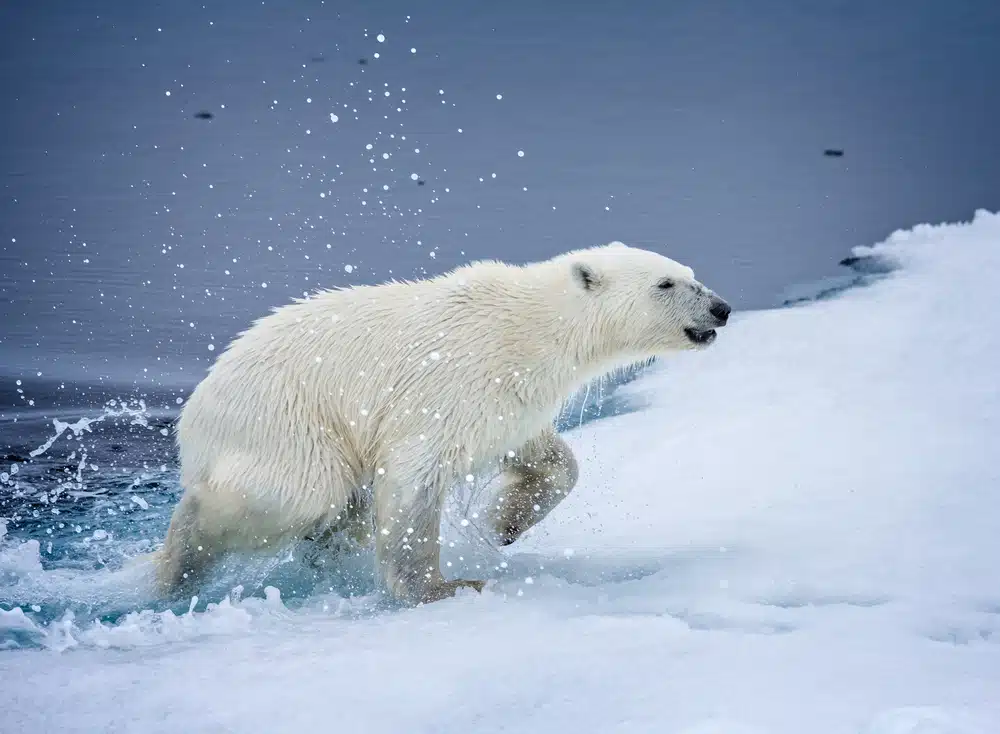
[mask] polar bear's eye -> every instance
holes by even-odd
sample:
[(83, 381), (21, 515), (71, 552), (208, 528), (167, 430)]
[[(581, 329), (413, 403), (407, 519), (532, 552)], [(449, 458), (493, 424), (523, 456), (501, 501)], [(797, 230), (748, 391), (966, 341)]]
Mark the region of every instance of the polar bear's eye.
[(658, 289), (666, 290), (670, 289), (674, 287), (674, 282), (668, 279), (665, 279), (660, 281), (657, 285)]

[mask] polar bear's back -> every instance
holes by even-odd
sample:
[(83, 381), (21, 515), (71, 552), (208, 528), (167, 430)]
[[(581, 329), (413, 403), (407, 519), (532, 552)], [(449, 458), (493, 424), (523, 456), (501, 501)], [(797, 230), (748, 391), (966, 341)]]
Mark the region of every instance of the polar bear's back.
[[(507, 309), (502, 279), (470, 291), (460, 272), (439, 279), (326, 292), (280, 308), (255, 323), (226, 349), (187, 402), (178, 425), (183, 481), (186, 487), (212, 481), (214, 476), (245, 476), (253, 493), (294, 492), (302, 485), (358, 484), (365, 480), (364, 471), (380, 462), (379, 452), (409, 439), (436, 444), (438, 454), (463, 454), (466, 443), (481, 447), (509, 443), (511, 428), (497, 424), (497, 437), (481, 435), (483, 408), (503, 416), (509, 393), (495, 375), (508, 376), (512, 345), (502, 339), (510, 320), (520, 318), (520, 311)], [(544, 410), (524, 425), (525, 434), (539, 429), (549, 417)], [(479, 265), (475, 273), (480, 277), (497, 269)]]

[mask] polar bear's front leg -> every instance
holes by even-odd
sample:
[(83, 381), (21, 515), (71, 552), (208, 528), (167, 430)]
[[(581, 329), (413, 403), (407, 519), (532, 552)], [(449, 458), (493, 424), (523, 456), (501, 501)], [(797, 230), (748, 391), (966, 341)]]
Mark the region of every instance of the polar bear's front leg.
[(440, 521), (446, 488), (439, 479), (421, 479), (419, 473), (389, 470), (376, 480), (374, 494), (377, 571), (391, 594), (401, 601), (412, 603), (431, 602), (453, 596), (459, 588), (468, 587), (481, 591), (485, 582), (463, 580), (447, 581), (440, 572), (440, 552), (441, 548)]
[(509, 545), (530, 528), (542, 520), (575, 486), (579, 473), (578, 464), (569, 446), (552, 428), (530, 441), (515, 455), (504, 460), (503, 488), (489, 510), (489, 520), (494, 533), (502, 545)]

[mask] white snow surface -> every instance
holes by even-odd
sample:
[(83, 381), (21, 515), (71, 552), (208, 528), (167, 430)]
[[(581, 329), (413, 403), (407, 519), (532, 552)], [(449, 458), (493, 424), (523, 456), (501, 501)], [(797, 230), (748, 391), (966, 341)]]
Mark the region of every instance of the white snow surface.
[[(1000, 216), (980, 211), (970, 223), (915, 227), (873, 248), (899, 262), (901, 269), (874, 285), (804, 307), (741, 314), (710, 349), (667, 360), (628, 388), (649, 401), (641, 412), (603, 420), (568, 434), (583, 466), (579, 487), (543, 524), (503, 553), (507, 566), (485, 590), (423, 607), (385, 610), (364, 599), (322, 596), (293, 611), (274, 592), (185, 615), (139, 612), (115, 625), (56, 623), (43, 631), (49, 649), (0, 652), (0, 731), (66, 732), (451, 732), (725, 734), (983, 734), (1000, 732), (1000, 408)], [(34, 627), (17, 609), (0, 615), (0, 625)]]

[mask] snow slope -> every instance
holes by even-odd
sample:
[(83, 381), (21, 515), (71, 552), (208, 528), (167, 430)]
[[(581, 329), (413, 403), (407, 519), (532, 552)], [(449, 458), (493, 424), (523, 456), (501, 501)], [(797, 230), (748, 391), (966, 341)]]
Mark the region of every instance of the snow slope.
[(1000, 476), (995, 458), (1000, 432), (1000, 331), (996, 309), (1000, 282), (1000, 216), (980, 211), (971, 223), (917, 227), (869, 250), (901, 267), (879, 283), (799, 308), (742, 314), (708, 351), (673, 358), (622, 390), (648, 401), (645, 410), (590, 424), (569, 434), (583, 466), (581, 486), (537, 531), (494, 558), (481, 548), (448, 550), (454, 568), (479, 564), (497, 579), (483, 592), (415, 609), (386, 611), (366, 597), (315, 596), (300, 608), (288, 608), (277, 595), (224, 602), (194, 614), (139, 612), (114, 625), (55, 623), (41, 630), (18, 610), (0, 613), (0, 624), (43, 635), (50, 649), (0, 652), (0, 731), (103, 732), (471, 732), (644, 732), (687, 734), (983, 734), (1000, 731)]

